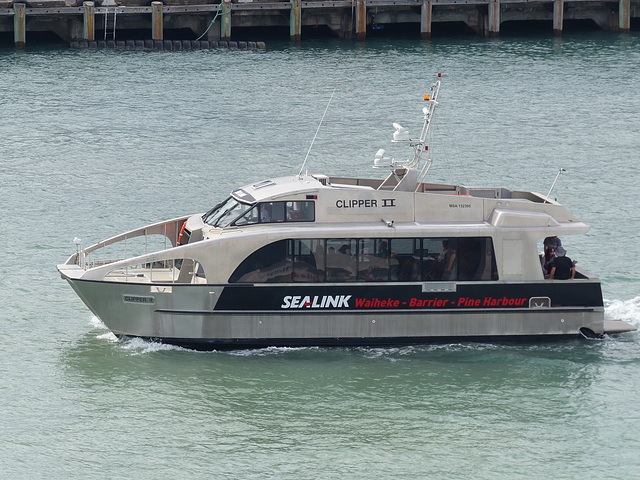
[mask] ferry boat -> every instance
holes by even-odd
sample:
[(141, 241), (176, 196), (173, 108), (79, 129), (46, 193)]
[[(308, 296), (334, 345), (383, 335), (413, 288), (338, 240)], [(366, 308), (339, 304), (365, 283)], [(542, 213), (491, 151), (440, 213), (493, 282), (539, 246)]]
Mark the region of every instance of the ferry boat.
[(82, 249), (78, 238), (76, 252), (57, 268), (89, 309), (119, 338), (137, 337), (197, 349), (228, 349), (279, 346), (336, 346), (417, 344), (437, 341), (574, 337), (593, 337), (636, 330), (624, 321), (605, 321), (600, 279), (577, 266), (574, 280), (545, 279), (539, 249), (543, 238), (585, 233), (590, 228), (549, 195), (498, 188), (473, 187), (424, 182), (430, 167), (429, 138), (440, 87), (439, 77), (425, 97), (424, 122), (419, 138), (413, 139), (405, 128), (394, 123), (393, 142), (413, 148), (413, 157), (397, 162), (380, 149), (374, 157), (374, 167), (388, 171), (384, 179), (352, 178), (305, 173), (251, 183), (231, 192), (230, 196), (207, 212), (176, 218), (129, 231)]

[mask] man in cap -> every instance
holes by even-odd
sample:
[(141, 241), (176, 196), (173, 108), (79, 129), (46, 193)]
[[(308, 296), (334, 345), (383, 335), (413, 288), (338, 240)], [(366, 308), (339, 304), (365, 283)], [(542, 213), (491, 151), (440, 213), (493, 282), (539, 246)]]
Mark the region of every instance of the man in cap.
[(556, 279), (563, 280), (575, 278), (575, 264), (570, 258), (566, 256), (566, 250), (561, 246), (556, 247), (556, 256), (551, 261), (549, 265), (550, 269), (550, 279)]

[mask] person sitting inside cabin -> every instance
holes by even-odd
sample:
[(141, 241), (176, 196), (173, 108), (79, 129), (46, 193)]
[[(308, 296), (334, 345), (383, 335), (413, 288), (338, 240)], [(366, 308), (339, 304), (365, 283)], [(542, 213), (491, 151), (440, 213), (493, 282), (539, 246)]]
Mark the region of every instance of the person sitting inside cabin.
[(575, 263), (570, 258), (566, 256), (566, 250), (560, 246), (555, 250), (556, 256), (550, 261), (549, 265), (550, 271), (549, 278), (563, 280), (575, 278)]
[(440, 263), (442, 270), (442, 274), (441, 279), (446, 280), (455, 279), (456, 255), (457, 254), (455, 249), (449, 246), (449, 240), (443, 240), (442, 242), (443, 248), (441, 252), (438, 257), (438, 262)]
[(550, 271), (548, 266), (551, 261), (555, 256), (556, 249), (562, 245), (561, 240), (556, 236), (551, 236), (545, 238), (543, 242), (544, 252), (544, 260), (543, 267), (544, 273), (547, 279)]
[(260, 209), (260, 221), (264, 223), (265, 222), (270, 222), (271, 220), (271, 206), (266, 204), (261, 204), (259, 205)]
[(379, 242), (379, 247), (377, 255), (378, 257), (388, 259), (390, 255), (389, 254), (388, 245), (387, 241), (383, 240)]
[(547, 249), (543, 255), (542, 267), (544, 276), (545, 279), (549, 279), (551, 266), (550, 267), (551, 261), (554, 257), (555, 259), (555, 249)]
[(549, 261), (550, 254), (551, 250), (556, 251), (557, 248), (562, 246), (561, 240), (556, 236), (551, 236), (545, 238), (543, 242), (545, 256), (545, 260)]

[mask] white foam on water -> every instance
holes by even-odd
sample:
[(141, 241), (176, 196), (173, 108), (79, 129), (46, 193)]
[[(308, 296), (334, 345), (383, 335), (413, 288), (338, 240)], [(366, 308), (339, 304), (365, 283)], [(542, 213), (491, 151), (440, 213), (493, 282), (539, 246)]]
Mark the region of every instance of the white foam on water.
[(106, 326), (99, 318), (94, 315), (90, 318), (90, 323), (93, 328), (102, 332), (96, 335), (97, 340), (105, 340), (111, 343), (119, 342), (117, 336), (112, 332)]
[(99, 329), (108, 330), (106, 326), (99, 318), (94, 315), (93, 314), (90, 320), (90, 324), (95, 328)]
[(108, 328), (98, 317), (92, 315), (90, 322), (91, 326), (96, 329), (103, 331), (96, 335), (96, 339), (101, 340), (105, 340), (111, 343), (119, 343), (123, 349), (131, 352), (136, 355), (161, 351), (174, 350), (186, 350), (180, 347), (163, 343), (144, 340), (145, 339), (136, 338), (121, 340), (112, 332)]
[(640, 327), (640, 295), (628, 300), (605, 300), (605, 319), (617, 319), (625, 321), (637, 327)]
[(150, 341), (138, 338), (134, 338), (125, 340), (121, 342), (122, 349), (129, 351), (134, 355), (139, 355), (153, 353), (161, 351), (186, 350), (184, 348), (172, 345)]
[(115, 334), (111, 332), (107, 332), (103, 334), (101, 334), (96, 336), (97, 339), (102, 340), (106, 340), (114, 343), (118, 341), (118, 339)]
[(236, 350), (225, 352), (231, 355), (240, 356), (261, 356), (276, 355), (285, 354), (293, 352), (305, 351), (310, 350), (319, 350), (321, 347), (266, 347), (258, 349)]

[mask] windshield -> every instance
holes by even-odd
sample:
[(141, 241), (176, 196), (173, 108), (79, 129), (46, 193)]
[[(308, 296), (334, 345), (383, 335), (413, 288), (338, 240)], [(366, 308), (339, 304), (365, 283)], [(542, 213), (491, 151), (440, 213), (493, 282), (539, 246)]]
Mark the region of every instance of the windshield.
[(252, 205), (237, 202), (234, 198), (230, 197), (223, 202), (217, 205), (202, 217), (203, 221), (208, 224), (217, 227), (222, 227), (226, 226), (249, 209)]

